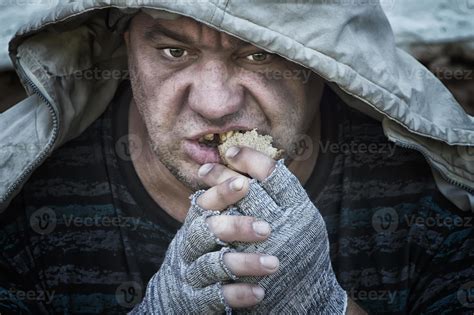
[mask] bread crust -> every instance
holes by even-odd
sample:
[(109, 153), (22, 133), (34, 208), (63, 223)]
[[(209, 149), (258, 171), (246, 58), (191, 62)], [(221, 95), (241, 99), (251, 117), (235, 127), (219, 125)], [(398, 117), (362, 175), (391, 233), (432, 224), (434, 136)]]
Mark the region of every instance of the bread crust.
[(273, 147), (272, 144), (273, 138), (269, 135), (262, 135), (258, 134), (257, 129), (253, 129), (244, 133), (237, 132), (228, 138), (221, 144), (218, 147), (219, 153), (222, 160), (225, 165), (229, 165), (225, 157), (225, 153), (230, 147), (235, 146), (243, 146), (252, 148), (265, 154), (275, 160), (280, 158), (283, 154), (283, 150)]

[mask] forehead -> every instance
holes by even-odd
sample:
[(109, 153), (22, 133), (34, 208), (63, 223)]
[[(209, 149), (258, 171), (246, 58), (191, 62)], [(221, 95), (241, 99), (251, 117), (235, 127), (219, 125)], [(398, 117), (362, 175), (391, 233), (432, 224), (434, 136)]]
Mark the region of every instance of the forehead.
[(149, 15), (144, 13), (140, 13), (132, 20), (132, 32), (138, 32), (143, 35), (145, 39), (153, 41), (160, 41), (170, 39), (194, 46), (200, 46), (211, 49), (235, 49), (246, 46), (253, 46), (249, 43), (241, 40), (235, 37), (212, 28), (202, 23), (187, 17), (182, 16), (174, 20), (166, 19), (154, 18)]

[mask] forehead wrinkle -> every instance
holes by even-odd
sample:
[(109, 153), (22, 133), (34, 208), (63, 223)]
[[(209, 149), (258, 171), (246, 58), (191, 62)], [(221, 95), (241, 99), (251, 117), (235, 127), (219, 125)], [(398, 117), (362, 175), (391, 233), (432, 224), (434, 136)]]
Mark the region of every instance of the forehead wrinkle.
[(164, 36), (188, 44), (204, 47), (210, 49), (235, 49), (247, 46), (253, 46), (249, 43), (241, 40), (223, 32), (214, 29), (200, 22), (192, 21), (192, 24), (187, 23), (181, 27), (174, 27), (172, 28), (164, 26), (160, 21), (156, 21), (153, 25), (147, 28), (145, 32), (145, 38), (152, 40), (157, 40)]
[(199, 41), (205, 45), (210, 48), (219, 49), (227, 49), (238, 48), (245, 45), (249, 45), (249, 44), (238, 39), (230, 35), (207, 26), (201, 23), (198, 24), (199, 30)]
[(157, 22), (151, 26), (146, 28), (145, 33), (145, 38), (150, 40), (154, 40), (158, 39), (162, 37), (166, 37), (180, 41), (184, 43), (191, 44), (195, 43), (194, 39), (186, 33), (182, 33), (178, 31), (164, 27), (163, 25)]

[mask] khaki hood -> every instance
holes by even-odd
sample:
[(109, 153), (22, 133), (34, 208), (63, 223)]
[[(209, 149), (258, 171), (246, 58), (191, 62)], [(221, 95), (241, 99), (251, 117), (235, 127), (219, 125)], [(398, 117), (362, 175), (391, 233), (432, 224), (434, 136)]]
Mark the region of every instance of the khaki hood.
[[(474, 118), (467, 115), (440, 81), (409, 55), (396, 48), (392, 31), (378, 1), (318, 0), (314, 1), (244, 0), (179, 0), (173, 1), (119, 0), (99, 1), (85, 0), (81, 1), (61, 1), (58, 5), (43, 13), (19, 30), (10, 43), (9, 50), (14, 66), (30, 96), (0, 115), (0, 209), (5, 208), (31, 174), (55, 148), (77, 136), (101, 115), (113, 97), (127, 67), (126, 52), (122, 36), (112, 27), (118, 12), (133, 13), (142, 8), (159, 9), (189, 17), (309, 68), (329, 82), (330, 87), (349, 105), (380, 120), (389, 139), (400, 145), (413, 148), (423, 153), (433, 170), (438, 184), (444, 193), (461, 208), (472, 211), (474, 200)], [(102, 74), (84, 79), (84, 74), (96, 69)]]

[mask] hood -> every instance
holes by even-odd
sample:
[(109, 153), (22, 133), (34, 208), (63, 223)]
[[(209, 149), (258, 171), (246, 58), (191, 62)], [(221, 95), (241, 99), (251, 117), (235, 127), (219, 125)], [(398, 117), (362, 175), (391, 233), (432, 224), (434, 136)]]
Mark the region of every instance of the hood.
[[(459, 192), (473, 193), (474, 186), (474, 118), (467, 115), (439, 80), (409, 55), (396, 48), (392, 31), (382, 9), (377, 1), (316, 0), (311, 2), (270, 0), (262, 1), (247, 0), (173, 1), (119, 0), (85, 1), (61, 1), (58, 5), (39, 15), (18, 31), (8, 47), (15, 68), (30, 96), (1, 115), (0, 120), (0, 209), (5, 208), (32, 173), (54, 149), (78, 135), (102, 114), (114, 95), (127, 69), (126, 51), (121, 35), (111, 27), (117, 12), (132, 13), (142, 8), (165, 10), (189, 17), (309, 68), (327, 81), (329, 86), (350, 106), (380, 120), (389, 139), (402, 146), (414, 148), (423, 153), (439, 181), (455, 190), (457, 206), (467, 210), (472, 207), (472, 195)], [(101, 75), (83, 79), (84, 74), (99, 68)]]

